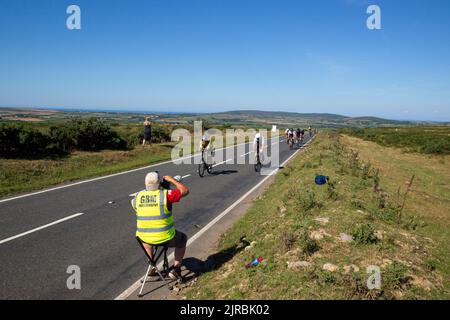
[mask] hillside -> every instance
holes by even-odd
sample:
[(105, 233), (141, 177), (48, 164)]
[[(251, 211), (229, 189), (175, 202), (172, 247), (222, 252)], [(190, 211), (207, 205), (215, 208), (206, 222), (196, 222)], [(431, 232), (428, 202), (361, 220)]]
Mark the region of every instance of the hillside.
[(336, 114), (322, 113), (305, 113), (274, 111), (243, 110), (214, 113), (174, 113), (152, 112), (122, 111), (104, 111), (60, 110), (31, 109), (23, 108), (19, 109), (9, 108), (0, 108), (0, 121), (43, 122), (50, 123), (64, 121), (71, 118), (83, 118), (96, 117), (114, 123), (138, 123), (142, 122), (145, 116), (152, 116), (155, 122), (184, 125), (189, 124), (196, 120), (202, 120), (211, 125), (246, 126), (252, 126), (256, 127), (276, 125), (282, 128), (287, 127), (296, 127), (345, 128), (351, 127), (360, 128), (366, 128), (392, 126), (425, 125), (440, 124), (445, 123), (400, 121), (368, 116), (364, 117), (350, 117)]
[[(182, 297), (189, 299), (448, 299), (450, 295), (449, 215), (450, 197), (447, 180), (450, 173), (448, 164), (449, 156), (433, 156), (405, 153), (400, 149), (381, 146), (375, 143), (344, 135), (321, 133), (316, 140), (278, 174), (274, 182), (255, 202), (252, 208), (229, 230), (223, 234), (216, 252), (209, 257), (216, 257), (210, 264), (214, 268), (202, 270), (194, 284), (181, 291)], [(366, 282), (374, 267), (379, 268), (381, 279), (380, 287), (369, 289)], [(316, 174), (322, 174), (330, 177), (328, 184), (316, 185), (313, 180)], [(258, 257), (264, 258), (259, 266), (246, 269), (246, 264)]]
[(336, 114), (322, 113), (302, 113), (274, 111), (240, 110), (238, 111), (230, 111), (217, 113), (184, 115), (160, 115), (160, 121), (182, 123), (187, 123), (200, 119), (212, 125), (217, 124), (221, 124), (249, 126), (260, 126), (277, 125), (280, 127), (305, 127), (310, 126), (324, 128), (346, 128), (350, 127), (363, 128), (391, 126), (404, 126), (418, 124), (417, 122), (392, 120), (374, 117), (350, 117)]

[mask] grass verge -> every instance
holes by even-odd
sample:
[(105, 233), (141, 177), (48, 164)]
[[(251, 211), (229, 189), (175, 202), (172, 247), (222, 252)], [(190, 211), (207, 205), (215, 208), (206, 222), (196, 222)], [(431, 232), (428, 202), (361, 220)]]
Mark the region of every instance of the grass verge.
[(109, 150), (97, 152), (75, 152), (66, 158), (52, 159), (29, 160), (19, 159), (1, 159), (0, 164), (0, 196), (4, 196), (20, 192), (31, 191), (66, 182), (105, 175), (128, 170), (148, 165), (170, 159), (172, 144), (154, 144), (151, 146), (138, 146), (130, 151), (111, 151)]
[[(250, 245), (246, 250), (234, 250), (233, 256), (218, 268), (204, 272), (192, 286), (188, 286), (181, 294), (189, 299), (449, 299), (450, 277), (449, 227), (450, 197), (449, 190), (450, 156), (438, 157), (404, 153), (399, 149), (383, 147), (375, 143), (333, 133), (322, 133), (301, 156), (297, 157), (275, 177), (275, 181), (247, 213), (220, 239), (218, 251)], [(381, 269), (381, 285), (379, 289), (369, 290), (367, 284), (370, 274), (366, 272), (371, 265)], [(323, 174), (330, 177), (328, 184), (319, 186), (314, 183), (315, 174)], [(263, 263), (253, 268), (245, 269), (246, 264), (258, 257), (264, 258)], [(411, 186), (411, 175), (416, 176)]]

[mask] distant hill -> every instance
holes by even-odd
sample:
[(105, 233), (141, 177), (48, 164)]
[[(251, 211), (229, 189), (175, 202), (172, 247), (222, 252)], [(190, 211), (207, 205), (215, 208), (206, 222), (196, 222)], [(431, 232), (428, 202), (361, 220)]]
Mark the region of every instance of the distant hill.
[[(363, 128), (368, 127), (393, 126), (413, 125), (419, 123), (417, 122), (392, 120), (375, 117), (350, 117), (336, 114), (324, 113), (303, 113), (289, 112), (269, 111), (247, 110), (236, 110), (224, 112), (206, 114), (186, 115), (183, 116), (184, 121), (197, 120), (201, 119), (206, 121), (211, 124), (248, 125), (261, 125), (274, 124), (282, 127), (286, 126), (301, 127), (309, 126), (320, 127), (332, 127), (336, 128), (355, 127), (359, 127)], [(170, 120), (181, 120), (180, 116), (172, 115)], [(163, 115), (161, 119), (165, 118)]]
[(260, 127), (265, 126), (276, 125), (280, 127), (303, 127), (311, 126), (315, 127), (346, 128), (350, 127), (363, 128), (390, 126), (431, 125), (449, 125), (449, 123), (405, 121), (393, 120), (369, 116), (359, 117), (351, 117), (337, 114), (325, 113), (305, 113), (274, 111), (244, 110), (237, 110), (215, 113), (180, 113), (117, 111), (82, 110), (66, 110), (64, 109), (52, 110), (25, 108), (0, 108), (0, 121), (43, 122), (49, 123), (52, 122), (64, 121), (71, 118), (77, 118), (98, 117), (110, 122), (119, 123), (137, 123), (142, 122), (145, 117), (150, 115), (154, 117), (154, 121), (158, 122), (176, 124), (189, 124), (196, 120), (202, 120), (207, 122), (211, 125), (248, 126)]

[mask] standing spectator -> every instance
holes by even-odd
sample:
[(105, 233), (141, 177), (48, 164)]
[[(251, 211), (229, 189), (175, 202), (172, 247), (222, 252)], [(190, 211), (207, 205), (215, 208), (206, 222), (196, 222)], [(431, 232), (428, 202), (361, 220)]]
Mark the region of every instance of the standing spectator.
[(147, 140), (150, 144), (151, 146), (151, 122), (149, 117), (146, 117), (144, 123), (144, 135), (143, 144), (142, 144), (144, 147)]

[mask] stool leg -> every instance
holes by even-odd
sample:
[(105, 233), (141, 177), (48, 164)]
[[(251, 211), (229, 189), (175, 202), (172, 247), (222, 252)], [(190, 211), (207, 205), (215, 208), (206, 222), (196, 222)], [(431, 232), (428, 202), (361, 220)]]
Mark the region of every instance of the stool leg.
[(165, 249), (164, 254), (164, 259), (163, 268), (166, 273), (168, 272), (169, 267), (167, 255), (167, 249)]
[(165, 279), (162, 275), (160, 271), (158, 270), (160, 269), (156, 269), (157, 272), (160, 278), (163, 280), (165, 286), (166, 284), (167, 286), (167, 283)]
[(141, 287), (139, 292), (138, 297), (142, 297), (142, 292), (146, 282), (148, 275), (150, 271), (150, 269), (152, 266), (150, 263), (145, 274)]

